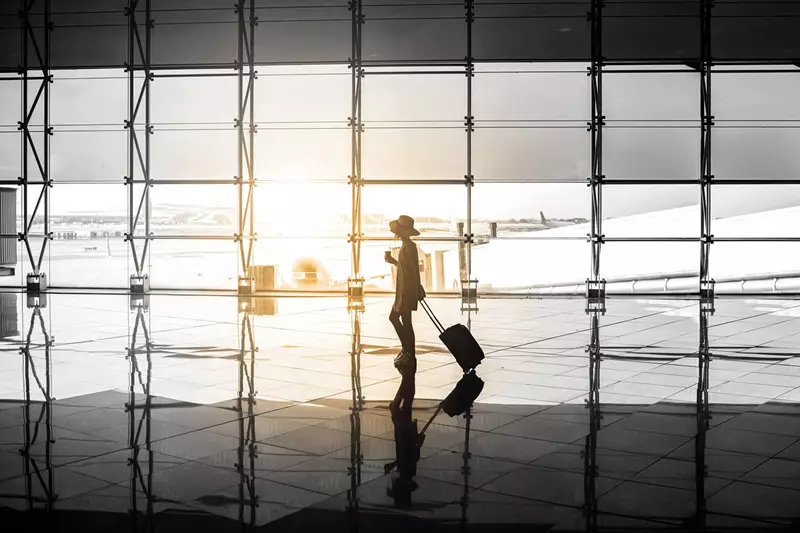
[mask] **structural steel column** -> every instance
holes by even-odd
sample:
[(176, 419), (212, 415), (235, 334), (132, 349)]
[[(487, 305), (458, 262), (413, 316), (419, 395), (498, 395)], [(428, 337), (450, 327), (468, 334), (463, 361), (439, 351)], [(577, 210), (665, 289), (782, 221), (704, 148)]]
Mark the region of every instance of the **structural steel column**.
[(362, 34), (364, 21), (363, 6), (362, 0), (350, 0), (347, 7), (351, 13), (351, 56), (348, 63), (351, 72), (351, 113), (348, 119), (348, 125), (351, 130), (351, 167), (348, 179), (351, 186), (351, 231), (348, 237), (351, 245), (351, 274), (348, 286), (349, 305), (357, 304), (363, 296), (363, 280), (360, 269), (361, 240), (363, 239), (361, 213), (361, 190), (363, 185), (361, 149), (364, 126), (362, 120), (362, 81), (364, 77), (364, 72), (362, 64)]
[(591, 268), (589, 281), (596, 286), (600, 281), (600, 257), (604, 236), (602, 230), (603, 217), (602, 212), (602, 184), (605, 177), (603, 173), (603, 127), (605, 123), (605, 117), (603, 113), (602, 98), (603, 94), (602, 85), (603, 64), (602, 27), (604, 0), (592, 0), (590, 13), (591, 51), (591, 62), (588, 74), (591, 79), (591, 120), (588, 126), (591, 134), (591, 175), (588, 180), (591, 193), (591, 233), (589, 237), (591, 245)]
[(361, 356), (363, 349), (361, 341), (361, 314), (365, 310), (363, 297), (364, 281), (361, 271), (360, 255), (362, 238), (361, 195), (363, 184), (361, 151), (364, 126), (362, 120), (362, 81), (364, 77), (364, 71), (362, 63), (362, 33), (365, 20), (362, 0), (350, 0), (347, 5), (351, 15), (351, 56), (348, 62), (351, 78), (351, 109), (348, 123), (351, 133), (351, 166), (348, 181), (351, 186), (351, 229), (348, 239), (351, 245), (351, 272), (348, 281), (348, 308), (351, 318), (351, 378), (352, 404), (350, 408), (351, 439), (349, 472), (350, 480), (350, 487), (347, 492), (347, 515), (352, 524), (351, 529), (358, 530), (359, 501), (358, 492), (361, 482), (363, 455), (361, 449), (361, 423), (360, 414), (364, 406), (360, 377)]
[(467, 189), (466, 194), (466, 216), (465, 229), (466, 259), (467, 287), (472, 290), (471, 252), (474, 239), (472, 228), (472, 191), (474, 184), (474, 177), (472, 171), (472, 135), (474, 131), (474, 117), (472, 112), (473, 102), (472, 95), (473, 91), (474, 65), (472, 45), (473, 24), (475, 19), (474, 0), (465, 0), (466, 44), (465, 69), (466, 81), (466, 114), (465, 118), (466, 140), (466, 165), (465, 184)]
[[(240, 271), (238, 287), (239, 294), (251, 294), (255, 289), (252, 269), (253, 249), (256, 237), (253, 214), (254, 190), (255, 186), (254, 153), (254, 143), (257, 130), (254, 113), (254, 96), (257, 73), (255, 69), (255, 46), (254, 42), (257, 19), (255, 13), (255, 0), (242, 0), (235, 6), (238, 17), (238, 104), (235, 125), (238, 131), (237, 167), (238, 203), (238, 226), (235, 238), (239, 245)], [(245, 11), (249, 13), (246, 21)], [(246, 129), (245, 120), (249, 121)], [(245, 87), (245, 77), (248, 81)]]
[[(51, 0), (21, 0), (20, 16), (21, 20), (22, 62), (19, 68), (22, 82), (22, 93), (21, 116), (18, 126), (22, 137), (22, 166), (21, 173), (23, 226), (17, 238), (24, 243), (31, 271), (26, 275), (26, 284), (31, 290), (46, 289), (46, 273), (42, 271), (43, 260), (52, 236), (50, 230), (50, 189), (52, 185), (50, 170), (50, 138), (53, 132), (50, 122), (50, 85), (53, 80), (50, 70), (50, 33), (53, 29), (51, 18)], [(32, 62), (40, 73), (41, 81), (34, 97), (30, 101), (29, 81), (29, 69)], [(34, 114), (42, 108), (43, 119), (42, 132), (31, 132), (31, 124)], [(44, 230), (42, 234), (33, 234), (31, 230), (39, 214), (43, 217)], [(31, 245), (31, 238), (42, 238), (41, 248), (35, 253)], [(35, 172), (29, 173), (30, 152), (37, 168)], [(42, 35), (38, 36), (33, 29), (41, 19)], [(42, 14), (33, 13), (34, 6), (42, 6)], [(30, 210), (31, 198), (36, 198), (35, 206)], [(36, 16), (37, 22), (31, 19)]]
[(700, 168), (701, 242), (700, 265), (700, 288), (701, 296), (711, 295), (713, 298), (713, 293), (709, 259), (713, 237), (711, 230), (711, 194), (713, 175), (711, 153), (712, 141), (711, 137), (714, 124), (714, 117), (712, 113), (711, 80), (712, 57), (711, 50), (711, 12), (714, 0), (702, 0), (700, 21), (701, 27), (700, 95), (701, 133)]
[[(150, 200), (150, 190), (152, 183), (150, 158), (151, 136), (153, 132), (150, 114), (150, 84), (153, 79), (151, 70), (152, 28), (154, 23), (151, 13), (151, 0), (128, 0), (128, 6), (125, 11), (128, 21), (128, 59), (125, 66), (128, 77), (128, 117), (124, 124), (128, 132), (128, 167), (125, 182), (128, 189), (128, 231), (124, 239), (129, 242), (134, 268), (130, 278), (130, 289), (134, 292), (146, 292), (149, 288), (149, 278), (145, 271), (151, 239), (150, 222), (151, 215)], [(144, 115), (144, 123), (140, 131), (137, 131), (137, 122), (141, 120), (142, 110)], [(137, 18), (143, 14), (145, 19), (142, 29)], [(144, 75), (137, 80), (137, 73), (140, 69)], [(140, 139), (139, 133), (144, 133), (143, 144)], [(141, 36), (144, 29), (144, 40)]]
[[(474, 179), (472, 165), (472, 144), (475, 120), (473, 114), (473, 91), (474, 65), (472, 39), (475, 16), (475, 9), (474, 0), (464, 0), (466, 32), (465, 74), (466, 80), (466, 109), (465, 118), (466, 140), (465, 182), (466, 190), (466, 218), (464, 230), (466, 280), (462, 280), (461, 288), (462, 296), (462, 311), (467, 310), (467, 327), (471, 329), (471, 313), (478, 310), (477, 305), (477, 281), (473, 279), (471, 255), (474, 238), (472, 230), (472, 192), (474, 185)], [(472, 405), (470, 405), (464, 414), (465, 422), (464, 447), (462, 458), (461, 472), (463, 477), (463, 494), (460, 502), (462, 514), (461, 519), (462, 527), (465, 527), (468, 521), (470, 461), (471, 457), (470, 446), (470, 434), (472, 415)]]

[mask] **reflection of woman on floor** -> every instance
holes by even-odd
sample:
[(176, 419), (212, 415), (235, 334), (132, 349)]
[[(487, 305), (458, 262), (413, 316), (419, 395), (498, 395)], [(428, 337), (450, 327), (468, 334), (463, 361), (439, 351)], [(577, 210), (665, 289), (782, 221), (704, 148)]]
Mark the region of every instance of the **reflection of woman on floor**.
[(391, 417), (394, 428), (396, 458), (394, 462), (385, 465), (384, 470), (388, 473), (397, 467), (397, 474), (392, 477), (391, 485), (387, 492), (398, 507), (407, 508), (411, 506), (411, 495), (418, 487), (415, 478), (422, 440), (418, 433), (416, 421), (412, 419), (412, 406), (414, 390), (414, 374), (410, 369), (401, 367), (402, 381), (394, 401), (390, 403)]

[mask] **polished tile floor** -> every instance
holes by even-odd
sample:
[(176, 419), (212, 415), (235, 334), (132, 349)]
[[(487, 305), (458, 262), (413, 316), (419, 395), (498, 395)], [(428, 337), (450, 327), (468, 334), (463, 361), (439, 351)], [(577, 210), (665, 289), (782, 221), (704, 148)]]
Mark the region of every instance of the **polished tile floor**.
[[(486, 384), (468, 418), (439, 415), (426, 434), (410, 503), (400, 503), (387, 492), (394, 475), (384, 475), (384, 465), (395, 458), (394, 428), (387, 407), (401, 380), (391, 362), (399, 347), (388, 319), (389, 300), (368, 300), (364, 313), (347, 313), (345, 300), (330, 298), (288, 298), (242, 302), (226, 296), (151, 295), (144, 309), (122, 295), (51, 294), (37, 307), (22, 294), (0, 293), (0, 518), (14, 530), (91, 531), (239, 531), (263, 527), (273, 531), (307, 531), (318, 526), (337, 531), (468, 529), (475, 531), (628, 529), (794, 529), (800, 520), (800, 300), (718, 299), (713, 313), (703, 312), (698, 301), (609, 299), (604, 314), (588, 315), (584, 299), (480, 300), (478, 312), (462, 313), (459, 299), (430, 300), (443, 323), (468, 323), (488, 355), (477, 371)], [(416, 313), (418, 355), (415, 418), (425, 421), (462, 375), (423, 313)]]

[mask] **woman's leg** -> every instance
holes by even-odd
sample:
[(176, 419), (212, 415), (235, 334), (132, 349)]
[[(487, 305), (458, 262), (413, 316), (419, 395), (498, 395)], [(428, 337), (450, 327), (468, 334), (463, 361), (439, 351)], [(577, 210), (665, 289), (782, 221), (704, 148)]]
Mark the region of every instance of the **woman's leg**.
[(412, 311), (407, 311), (401, 314), (401, 318), (405, 332), (405, 336), (406, 340), (403, 347), (410, 356), (415, 357), (415, 334), (412, 322)]
[(399, 340), (400, 340), (403, 350), (407, 352), (408, 346), (408, 341), (405, 324), (401, 320), (401, 314), (393, 310), (389, 314), (389, 319), (396, 331)]

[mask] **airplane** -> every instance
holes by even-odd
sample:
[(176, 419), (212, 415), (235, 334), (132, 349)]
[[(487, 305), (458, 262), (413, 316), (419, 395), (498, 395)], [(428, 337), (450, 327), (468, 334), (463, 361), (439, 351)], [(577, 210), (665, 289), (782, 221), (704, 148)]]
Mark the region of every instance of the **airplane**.
[(586, 222), (582, 219), (569, 219), (565, 220), (559, 219), (547, 219), (542, 211), (540, 211), (540, 221), (542, 226), (547, 229), (562, 227), (575, 224), (581, 222)]

